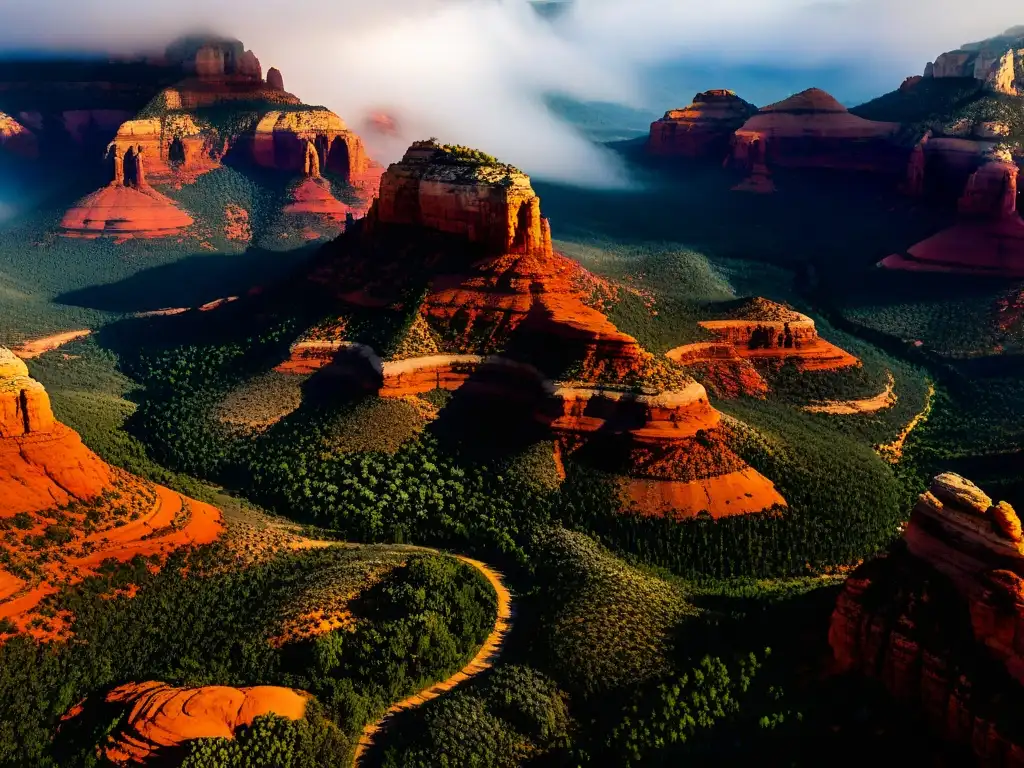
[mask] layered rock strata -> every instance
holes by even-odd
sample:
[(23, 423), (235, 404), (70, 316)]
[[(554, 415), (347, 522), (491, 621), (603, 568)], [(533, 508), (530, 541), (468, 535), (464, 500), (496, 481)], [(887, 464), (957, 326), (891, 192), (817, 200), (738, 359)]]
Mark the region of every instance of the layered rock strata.
[(337, 242), (335, 255), (311, 274), (311, 279), (344, 303), (364, 308), (402, 306), (408, 299), (409, 264), (422, 271), (426, 284), (411, 325), (390, 359), (381, 360), (376, 351), (346, 343), (337, 328), (299, 340), (279, 372), (309, 372), (328, 366), (360, 371), (367, 387), (385, 397), (409, 397), (439, 388), (520, 409), (559, 437), (565, 456), (597, 441), (612, 440), (626, 492), (645, 513), (691, 516), (705, 509), (715, 516), (759, 511), (784, 502), (772, 485), (733, 455), (723, 438), (715, 447), (718, 458), (690, 466), (681, 460), (706, 432), (720, 432), (720, 415), (710, 406), (705, 389), (667, 362), (655, 358), (587, 302), (585, 272), (574, 262), (552, 251), (550, 227), (541, 214), (540, 201), (525, 174), (473, 151), (420, 141), (382, 176), (380, 196), (359, 228)]
[(899, 124), (866, 120), (852, 114), (830, 95), (818, 89), (809, 89), (780, 102), (765, 107), (743, 124), (734, 134), (729, 164), (750, 174), (751, 180), (745, 184), (755, 190), (768, 189), (767, 173), (769, 168), (825, 169), (829, 170), (858, 171), (899, 175), (905, 171), (908, 150), (895, 141)]
[(1024, 738), (1019, 717), (1024, 700), (1024, 561), (1019, 518), (1006, 502), (997, 504), (973, 484), (949, 472), (936, 478), (915, 506), (901, 543), (891, 553), (861, 565), (849, 578), (833, 612), (829, 637), (839, 671), (877, 678), (892, 695), (920, 709), (939, 737), (969, 749), (980, 766), (1024, 766)]
[(695, 95), (691, 104), (683, 109), (671, 110), (651, 125), (647, 148), (649, 154), (663, 156), (677, 156), (691, 158), (709, 158), (720, 161), (727, 155), (732, 134), (757, 112), (757, 108), (728, 90), (711, 90)]
[(100, 745), (100, 751), (110, 763), (121, 766), (146, 763), (160, 758), (167, 750), (184, 746), (193, 739), (208, 738), (234, 739), (237, 729), (252, 725), (257, 716), (274, 715), (295, 721), (304, 718), (310, 695), (304, 692), (288, 688), (269, 686), (242, 688), (211, 686), (199, 688), (176, 688), (160, 682), (128, 683), (113, 689), (105, 697), (106, 703), (123, 705), (128, 711), (119, 730)]
[(1024, 95), (1024, 29), (1015, 27), (994, 38), (975, 43), (966, 44), (957, 50), (945, 53), (926, 65), (924, 78), (961, 78), (981, 81), (987, 89), (1000, 94), (1016, 96)]
[(713, 360), (727, 361), (731, 356), (753, 362), (762, 362), (792, 360), (800, 371), (836, 370), (861, 365), (857, 358), (820, 337), (811, 318), (774, 302), (758, 297), (747, 302), (727, 319), (699, 321), (699, 325), (716, 337), (716, 343), (711, 345), (703, 343), (684, 345), (666, 353), (668, 357), (682, 364), (691, 364)]
[[(0, 347), (0, 520), (18, 519), (18, 525), (10, 528), (6, 542), (7, 558), (0, 572), (0, 618), (12, 619), (19, 628), (26, 629), (38, 603), (63, 583), (74, 583), (94, 572), (106, 558), (127, 561), (137, 554), (158, 555), (187, 544), (211, 542), (222, 532), (219, 511), (110, 467), (84, 446), (78, 434), (54, 419), (47, 393), (41, 384), (29, 377), (26, 365), (5, 348)], [(45, 637), (46, 629), (32, 630)]]

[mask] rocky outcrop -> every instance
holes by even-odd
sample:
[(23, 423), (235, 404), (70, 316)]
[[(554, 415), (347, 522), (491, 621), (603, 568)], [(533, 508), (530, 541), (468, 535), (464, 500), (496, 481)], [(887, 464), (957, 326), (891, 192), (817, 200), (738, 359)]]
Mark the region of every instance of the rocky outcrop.
[(300, 173), (308, 169), (307, 147), (313, 146), (320, 169), (337, 173), (348, 182), (355, 183), (370, 169), (371, 163), (360, 138), (348, 128), (340, 117), (329, 111), (311, 109), (302, 111), (270, 111), (261, 118), (255, 130), (252, 152), (254, 162), (259, 166)]
[[(783, 361), (791, 358), (800, 371), (836, 370), (861, 365), (857, 358), (820, 337), (811, 318), (774, 302), (756, 297), (730, 309), (728, 318), (700, 321), (699, 325), (714, 335), (720, 345), (728, 345), (736, 357), (754, 362)], [(692, 345), (685, 345), (665, 353), (669, 358), (684, 361), (694, 350)]]
[(1024, 704), (1024, 589), (1024, 562), (1017, 516), (1008, 504), (992, 505), (991, 499), (973, 484), (954, 474), (937, 476), (913, 510), (901, 544), (890, 553), (862, 565), (849, 578), (832, 615), (829, 637), (839, 671), (878, 678), (892, 695), (921, 710), (940, 738), (970, 748), (979, 766), (1024, 765), (1024, 738), (1013, 714)]
[(940, 271), (1011, 277), (1024, 277), (1024, 222), (1017, 211), (1019, 169), (1007, 156), (991, 155), (987, 162), (971, 175), (958, 204), (960, 219), (955, 225), (909, 248), (906, 253), (890, 255), (880, 263), (884, 268), (917, 271)]
[(659, 120), (652, 123), (646, 149), (651, 155), (697, 158), (712, 158), (719, 162), (727, 155), (732, 134), (757, 112), (757, 108), (728, 90), (714, 90), (696, 94), (691, 104), (685, 108), (669, 111)]
[(268, 70), (266, 80), (268, 88), (277, 91), (283, 91), (285, 90), (282, 72), (276, 68), (272, 67)]
[[(577, 263), (553, 252), (550, 228), (528, 177), (516, 169), (467, 148), (418, 142), (382, 176), (380, 195), (359, 227), (335, 242), (330, 259), (324, 259), (309, 279), (340, 301), (366, 309), (400, 306), (415, 313), (386, 359), (343, 341), (343, 328), (329, 327), (300, 340), (278, 371), (299, 373), (329, 367), (384, 397), (410, 397), (441, 388), (484, 403), (498, 402), (548, 429), (560, 441), (560, 456), (615, 455), (617, 463), (607, 470), (622, 477), (627, 495), (642, 513), (686, 517), (709, 508), (714, 516), (755, 512), (784, 502), (771, 484), (733, 454), (704, 388), (668, 361), (657, 359), (592, 305), (587, 292), (595, 281)], [(414, 263), (426, 285), (417, 305), (409, 306), (411, 269)], [(704, 432), (720, 436), (709, 452)], [(712, 458), (693, 463), (695, 453)], [(610, 450), (587, 447), (607, 442)], [(733, 494), (746, 483), (750, 490)]]
[(1019, 27), (1015, 27), (996, 37), (976, 43), (964, 44), (960, 49), (940, 55), (936, 61), (926, 66), (924, 78), (968, 78), (983, 82), (987, 90), (1007, 95), (1024, 95), (1024, 35)]
[[(27, 628), (39, 601), (65, 583), (74, 583), (93, 573), (106, 558), (127, 561), (137, 554), (159, 555), (186, 544), (211, 542), (221, 533), (220, 514), (214, 509), (110, 467), (84, 446), (77, 433), (55, 420), (45, 388), (29, 376), (27, 366), (7, 349), (0, 347), (0, 521), (20, 516), (18, 527), (9, 527), (5, 542), (7, 556), (0, 570), (0, 618), (12, 619), (21, 629)], [(36, 627), (39, 634), (46, 637), (47, 629)]]
[(65, 214), (61, 222), (61, 234), (70, 237), (93, 238), (105, 236), (121, 238), (149, 238), (176, 235), (193, 224), (192, 218), (177, 207), (171, 199), (153, 189), (149, 182), (148, 172), (150, 155), (147, 151), (147, 143), (134, 144), (125, 137), (109, 146), (108, 156), (112, 164), (113, 180), (108, 186), (83, 198)]
[(38, 143), (34, 134), (27, 128), (7, 114), (0, 112), (0, 150), (22, 157), (33, 159), (38, 157)]
[(905, 170), (907, 151), (895, 139), (899, 124), (866, 120), (852, 114), (830, 95), (818, 89), (809, 89), (780, 102), (765, 107), (744, 123), (734, 136), (730, 164), (756, 177), (764, 176), (767, 168), (789, 168), (861, 171), (899, 175)]
[(119, 730), (100, 745), (100, 751), (106, 759), (115, 765), (141, 764), (160, 757), (163, 750), (182, 746), (195, 739), (206, 738), (233, 739), (238, 728), (251, 725), (257, 717), (271, 714), (294, 721), (304, 718), (310, 695), (294, 689), (270, 686), (235, 688), (223, 686), (210, 686), (199, 688), (176, 688), (160, 682), (128, 683), (113, 689), (105, 697), (106, 703), (123, 705), (128, 712)]

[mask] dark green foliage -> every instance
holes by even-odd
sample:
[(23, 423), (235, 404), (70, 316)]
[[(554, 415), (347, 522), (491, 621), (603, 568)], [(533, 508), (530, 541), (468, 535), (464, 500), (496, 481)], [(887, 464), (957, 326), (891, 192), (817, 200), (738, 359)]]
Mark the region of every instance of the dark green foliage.
[(187, 755), (180, 764), (182, 768), (320, 768), (334, 764), (348, 749), (348, 742), (335, 725), (326, 719), (314, 701), (307, 707), (306, 718), (297, 722), (273, 715), (257, 717), (251, 726), (241, 728), (233, 739), (198, 739), (189, 743)]
[[(339, 761), (364, 723), (379, 714), (392, 701), (453, 672), (474, 652), (494, 621), (494, 593), (475, 570), (449, 559), (417, 554), (377, 585), (360, 610), (357, 626), (329, 659), (324, 652), (325, 641), (274, 648), (268, 641), (286, 607), (314, 575), (365, 556), (379, 556), (380, 550), (324, 550), (288, 555), (242, 570), (224, 570), (226, 553), (218, 546), (200, 549), (192, 555), (175, 554), (160, 573), (151, 573), (142, 557), (122, 567), (114, 564), (100, 575), (59, 596), (53, 607), (72, 611), (74, 640), (40, 647), (21, 635), (0, 645), (0, 766), (80, 766), (96, 744), (70, 734), (52, 743), (57, 719), (84, 697), (121, 682), (156, 679), (176, 685), (283, 685), (313, 691), (340, 732), (314, 723), (287, 738), (322, 749), (333, 744)], [(109, 599), (110, 592), (131, 583), (140, 587), (133, 599)], [(182, 579), (181, 568), (187, 565), (190, 575)]]

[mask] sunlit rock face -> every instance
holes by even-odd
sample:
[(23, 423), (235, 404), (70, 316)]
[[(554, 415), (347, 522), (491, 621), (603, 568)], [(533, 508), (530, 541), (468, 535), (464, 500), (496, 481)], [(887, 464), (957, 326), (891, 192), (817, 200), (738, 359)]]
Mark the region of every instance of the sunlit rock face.
[(848, 580), (833, 612), (829, 637), (839, 671), (877, 677), (894, 696), (921, 710), (940, 738), (971, 748), (980, 766), (1020, 765), (1024, 756), (1019, 717), (1024, 679), (1024, 559), (1019, 518), (1006, 502), (996, 504), (973, 483), (948, 472), (935, 478), (916, 504), (901, 543), (892, 552), (861, 565)]
[(973, 79), (982, 82), (987, 90), (1006, 95), (1017, 96), (1024, 95), (1024, 27), (1013, 27), (999, 36), (982, 41), (963, 45), (960, 49), (942, 54), (933, 62), (926, 64), (924, 78), (950, 78)]
[(728, 152), (731, 135), (757, 112), (757, 108), (728, 90), (714, 90), (696, 94), (691, 104), (685, 108), (669, 111), (659, 120), (652, 123), (647, 146), (647, 152), (653, 155), (712, 159), (720, 162)]
[[(84, 445), (78, 434), (55, 419), (45, 387), (28, 375), (27, 365), (7, 349), (0, 346), (0, 522), (18, 516), (23, 521), (7, 539), (8, 564), (16, 564), (26, 557), (40, 557), (25, 538), (45, 533), (59, 513), (68, 530), (59, 546), (59, 557), (51, 557), (31, 581), (16, 575), (0, 564), (0, 618), (11, 619), (20, 630), (28, 629), (38, 603), (63, 583), (74, 583), (93, 573), (107, 557), (125, 562), (137, 554), (160, 555), (193, 543), (207, 543), (217, 538), (222, 530), (219, 511), (110, 467)], [(35, 628), (32, 633), (46, 637), (48, 630)]]
[[(113, 689), (105, 697), (106, 704), (124, 705), (126, 715), (119, 728), (98, 747), (102, 755), (114, 765), (157, 764), (166, 755), (196, 739), (233, 739), (238, 729), (252, 724), (257, 717), (271, 714), (294, 721), (304, 718), (310, 696), (305, 692), (283, 687), (267, 686), (236, 688), (225, 686), (210, 686), (195, 688), (178, 688), (159, 682), (129, 683)], [(65, 719), (77, 717), (80, 713), (72, 712)]]

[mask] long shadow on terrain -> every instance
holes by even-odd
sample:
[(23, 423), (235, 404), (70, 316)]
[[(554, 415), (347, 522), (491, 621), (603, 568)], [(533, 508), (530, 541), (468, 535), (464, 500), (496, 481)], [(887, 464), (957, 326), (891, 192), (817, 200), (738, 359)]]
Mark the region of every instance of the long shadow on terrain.
[(252, 248), (240, 255), (215, 254), (190, 256), (175, 262), (147, 269), (115, 283), (93, 286), (65, 293), (57, 297), (56, 302), (82, 307), (117, 312), (141, 312), (173, 307), (195, 307), (225, 296), (245, 294), (251, 288), (275, 283), (310, 258), (316, 247), (311, 246), (284, 253)]

